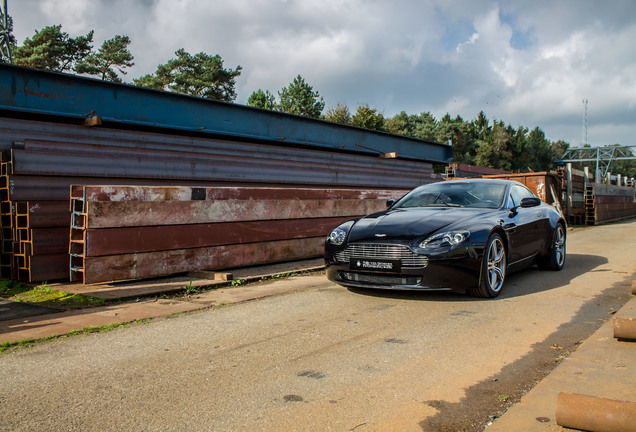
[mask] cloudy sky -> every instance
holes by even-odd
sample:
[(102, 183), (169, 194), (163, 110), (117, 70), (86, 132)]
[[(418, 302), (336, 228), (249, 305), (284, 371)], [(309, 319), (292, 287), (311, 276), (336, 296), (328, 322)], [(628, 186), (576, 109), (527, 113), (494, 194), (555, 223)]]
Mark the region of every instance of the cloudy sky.
[(275, 94), (299, 74), (325, 98), (327, 108), (345, 103), (353, 110), (365, 102), (390, 117), (402, 111), (412, 114), (429, 111), (439, 119), (446, 113), (472, 120), (482, 109), (490, 119), (498, 119), (514, 126), (541, 127), (549, 140), (564, 140), (579, 147), (585, 138), (583, 99), (587, 99), (587, 140), (593, 147), (612, 144), (636, 145), (636, 1), (632, 0), (386, 0), (8, 0), (8, 11), (14, 20), (14, 33), (20, 44), (46, 25), (58, 24), (73, 37), (95, 30), (95, 47), (117, 34), (129, 35), (135, 64), (123, 81), (156, 71), (156, 65), (167, 62), (180, 47), (193, 54), (200, 52), (222, 56), (226, 68), (244, 67), (237, 83), (238, 103), (245, 103), (251, 92), (260, 88)]

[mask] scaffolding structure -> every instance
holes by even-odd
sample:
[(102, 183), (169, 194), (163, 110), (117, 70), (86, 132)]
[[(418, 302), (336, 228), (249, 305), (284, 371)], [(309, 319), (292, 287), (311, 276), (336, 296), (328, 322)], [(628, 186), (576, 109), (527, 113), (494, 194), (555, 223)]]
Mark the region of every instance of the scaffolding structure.
[(13, 63), (11, 48), (11, 22), (7, 12), (7, 0), (4, 0), (2, 4), (0, 4), (0, 62), (7, 63)]

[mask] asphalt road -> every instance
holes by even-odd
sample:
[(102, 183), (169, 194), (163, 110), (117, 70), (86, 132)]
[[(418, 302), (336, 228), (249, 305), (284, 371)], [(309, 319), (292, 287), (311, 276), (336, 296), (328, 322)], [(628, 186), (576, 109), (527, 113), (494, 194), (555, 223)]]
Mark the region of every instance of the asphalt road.
[(545, 272), (534, 268), (508, 277), (504, 293), (496, 300), (483, 300), (455, 294), (353, 291), (328, 283), (295, 292), (161, 320), (109, 332), (68, 338), (0, 356), (0, 430), (5, 431), (138, 431), (380, 431), (479, 430), (500, 410), (517, 399), (556, 364), (557, 358), (565, 355), (610, 317), (627, 300), (635, 265), (636, 221), (579, 229), (568, 233), (568, 259), (562, 272)]

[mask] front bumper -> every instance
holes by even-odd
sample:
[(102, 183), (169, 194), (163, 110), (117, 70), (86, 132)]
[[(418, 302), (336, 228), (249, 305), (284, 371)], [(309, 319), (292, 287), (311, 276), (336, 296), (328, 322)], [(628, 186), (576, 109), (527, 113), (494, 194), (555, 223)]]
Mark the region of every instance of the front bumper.
[[(469, 288), (476, 286), (478, 282), (481, 264), (480, 249), (470, 246), (463, 247), (427, 255), (427, 264), (423, 267), (410, 267), (406, 265), (401, 266), (399, 272), (371, 271), (366, 271), (355, 269), (347, 262), (339, 262), (333, 257), (340, 251), (336, 250), (326, 251), (325, 260), (328, 279), (345, 287), (386, 289), (397, 290), (439, 290), (464, 292)], [(374, 259), (369, 257), (359, 256), (351, 259)]]

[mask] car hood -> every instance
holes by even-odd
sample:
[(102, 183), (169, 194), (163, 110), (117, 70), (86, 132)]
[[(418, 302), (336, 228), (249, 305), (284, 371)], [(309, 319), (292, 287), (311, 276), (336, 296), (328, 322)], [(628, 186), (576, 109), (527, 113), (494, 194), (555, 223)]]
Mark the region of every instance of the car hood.
[(403, 240), (426, 237), (439, 230), (446, 228), (453, 229), (470, 229), (468, 220), (493, 212), (492, 210), (446, 207), (418, 207), (420, 208), (397, 209), (372, 214), (358, 220), (352, 227), (349, 233), (349, 242), (356, 242), (368, 240), (393, 239)]

